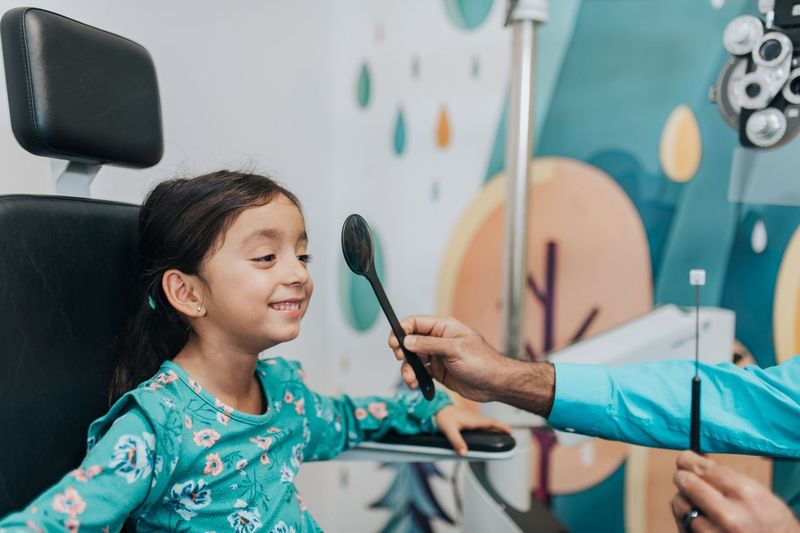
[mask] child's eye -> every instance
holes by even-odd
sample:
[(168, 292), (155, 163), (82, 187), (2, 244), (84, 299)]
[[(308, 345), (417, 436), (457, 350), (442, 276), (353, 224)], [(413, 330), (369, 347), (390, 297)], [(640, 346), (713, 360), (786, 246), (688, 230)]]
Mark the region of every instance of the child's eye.
[(275, 260), (276, 256), (275, 254), (269, 254), (255, 259), (253, 260), (259, 263), (267, 263), (271, 262)]
[(312, 258), (312, 256), (308, 254), (303, 254), (298, 256), (298, 260), (302, 262), (307, 264), (311, 262)]

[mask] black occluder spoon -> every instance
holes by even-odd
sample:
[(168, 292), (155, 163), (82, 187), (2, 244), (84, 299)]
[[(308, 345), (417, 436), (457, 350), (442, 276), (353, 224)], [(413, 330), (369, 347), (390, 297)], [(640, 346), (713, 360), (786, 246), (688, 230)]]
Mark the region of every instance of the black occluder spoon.
[(423, 395), (428, 400), (432, 400), (435, 394), (435, 388), (431, 377), (426, 370), (418, 356), (404, 347), (405, 334), (388, 300), (374, 266), (374, 247), (370, 228), (364, 218), (357, 214), (351, 214), (345, 221), (342, 228), (342, 248), (344, 257), (349, 267), (355, 274), (363, 276), (368, 280), (391, 327), (400, 344), (406, 360), (413, 369)]

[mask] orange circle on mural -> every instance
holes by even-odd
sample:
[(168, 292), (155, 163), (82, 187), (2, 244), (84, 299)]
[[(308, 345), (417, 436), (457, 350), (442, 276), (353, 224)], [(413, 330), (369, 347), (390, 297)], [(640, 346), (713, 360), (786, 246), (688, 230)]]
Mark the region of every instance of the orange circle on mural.
[[(535, 355), (569, 345), (594, 310), (596, 314), (580, 337), (585, 338), (636, 317), (650, 310), (652, 306), (651, 262), (646, 234), (637, 210), (625, 193), (611, 177), (591, 165), (565, 158), (540, 158), (531, 164), (530, 211), (528, 234), (528, 270), (532, 283), (542, 295), (552, 300), (550, 332), (544, 329), (543, 316), (546, 305), (529, 286), (526, 302), (526, 338)], [(489, 182), (465, 212), (451, 241), (440, 276), (438, 306), (440, 313), (454, 316), (477, 329), (494, 346), (500, 346), (501, 322), (500, 296), (501, 292), (506, 177), (501, 174)]]
[(773, 329), (776, 363), (782, 363), (800, 353), (800, 228), (796, 229), (785, 250), (779, 270), (775, 286), (773, 309)]

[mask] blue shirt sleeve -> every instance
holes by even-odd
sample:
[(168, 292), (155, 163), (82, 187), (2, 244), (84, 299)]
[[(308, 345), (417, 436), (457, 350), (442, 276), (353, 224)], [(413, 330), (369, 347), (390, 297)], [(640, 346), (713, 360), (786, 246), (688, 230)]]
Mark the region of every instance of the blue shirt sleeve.
[[(681, 449), (689, 448), (691, 388), (695, 365), (693, 360), (676, 360), (615, 367), (561, 363), (555, 363), (556, 385), (554, 403), (547, 422), (554, 428), (647, 446)], [(753, 365), (741, 368), (729, 363), (714, 365), (701, 364), (701, 449), (706, 452), (738, 453), (800, 458), (800, 357), (796, 357), (782, 364), (765, 369)]]

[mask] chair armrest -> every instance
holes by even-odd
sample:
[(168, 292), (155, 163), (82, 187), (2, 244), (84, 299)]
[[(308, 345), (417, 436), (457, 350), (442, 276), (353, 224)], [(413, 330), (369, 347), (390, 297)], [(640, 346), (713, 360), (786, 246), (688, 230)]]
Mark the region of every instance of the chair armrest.
[(339, 455), (336, 460), (364, 460), (384, 462), (428, 462), (445, 460), (487, 461), (508, 459), (513, 456), (516, 443), (513, 437), (507, 434), (485, 431), (463, 431), (462, 435), (467, 444), (469, 451), (465, 458), (455, 453), (446, 437), (442, 433), (407, 435), (390, 432), (377, 441), (364, 442), (355, 448)]

